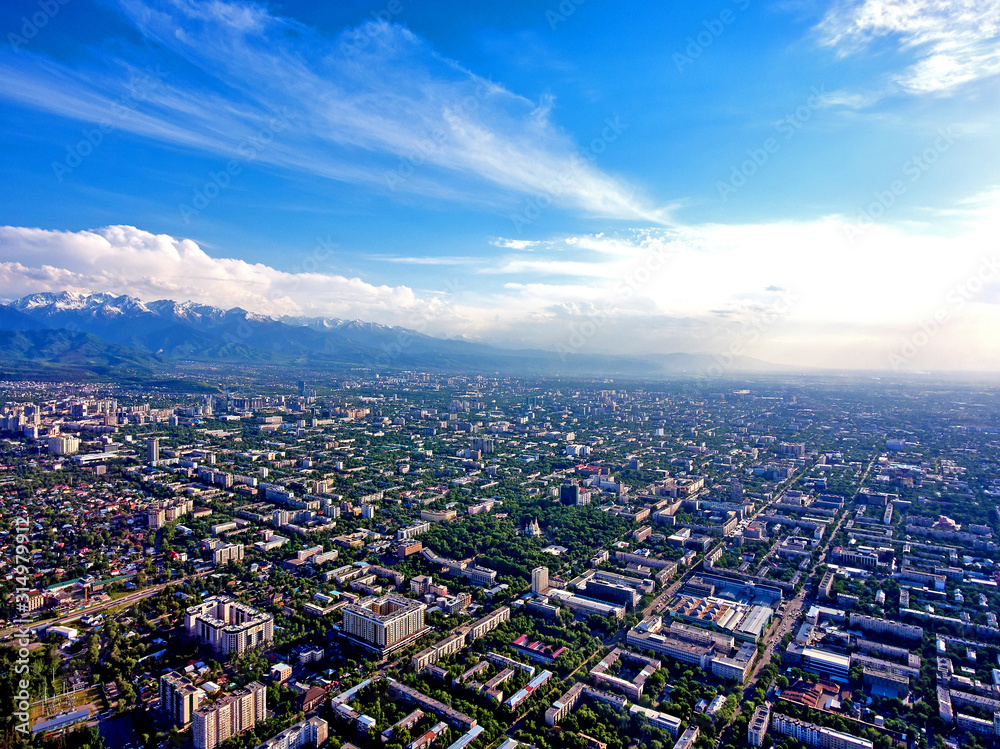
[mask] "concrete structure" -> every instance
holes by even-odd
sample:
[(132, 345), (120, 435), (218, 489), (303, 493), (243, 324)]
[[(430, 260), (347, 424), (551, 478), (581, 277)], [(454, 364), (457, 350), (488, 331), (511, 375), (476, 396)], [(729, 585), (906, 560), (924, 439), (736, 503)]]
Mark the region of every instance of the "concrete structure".
[(318, 717), (314, 717), (292, 725), (280, 733), (257, 746), (256, 749), (299, 749), (306, 746), (321, 747), (328, 739), (328, 725), (326, 721)]
[(675, 744), (673, 749), (692, 749), (700, 734), (700, 729), (696, 726), (689, 726)]
[(581, 699), (585, 696), (609, 705), (620, 712), (628, 706), (628, 702), (625, 698), (602, 691), (581, 682), (578, 682), (557, 699), (545, 713), (546, 725), (555, 726), (572, 712)]
[(344, 607), (343, 614), (342, 632), (351, 639), (384, 655), (400, 649), (421, 636), (429, 630), (424, 621), (425, 604), (394, 594), (389, 594), (378, 598), (372, 597)]
[(768, 729), (770, 714), (769, 707), (767, 703), (757, 706), (753, 716), (748, 726), (748, 743), (754, 747), (762, 747)]
[(792, 737), (810, 747), (815, 747), (819, 749), (873, 749), (873, 742), (794, 718), (775, 713), (772, 717), (772, 728), (778, 733)]
[[(639, 655), (620, 648), (615, 648), (589, 672), (596, 685), (609, 687), (623, 693), (631, 700), (637, 701), (641, 698), (645, 682), (661, 665), (659, 661), (643, 655)], [(642, 668), (632, 680), (627, 680), (608, 673), (608, 670), (620, 659), (626, 662), (632, 662), (640, 664)]]
[(258, 722), (266, 719), (266, 688), (258, 682), (254, 682), (214, 703), (200, 707), (194, 713), (192, 733), (195, 749), (214, 749), (230, 738), (251, 728)]
[(606, 603), (577, 595), (564, 590), (550, 589), (548, 596), (550, 600), (566, 607), (575, 613), (584, 616), (595, 614), (602, 616), (613, 616), (618, 619), (623, 619), (625, 615), (625, 607)]
[(437, 714), (451, 726), (467, 731), (478, 725), (476, 719), (466, 715), (440, 702), (394, 680), (389, 677), (389, 688), (388, 693), (391, 698), (397, 698), (407, 702), (416, 704), (425, 710)]
[(539, 567), (532, 570), (531, 592), (537, 594), (543, 594), (549, 589), (549, 570), (545, 567)]
[(231, 561), (236, 562), (242, 561), (244, 557), (244, 545), (240, 543), (238, 544), (222, 544), (213, 549), (213, 561), (216, 566), (222, 565)]
[(194, 714), (206, 696), (205, 692), (196, 686), (185, 676), (179, 672), (173, 672), (160, 677), (160, 700), (159, 707), (161, 711), (170, 721), (172, 725), (178, 728), (184, 728), (192, 722)]
[(920, 640), (923, 635), (923, 630), (920, 626), (911, 625), (861, 614), (850, 613), (849, 619), (850, 627), (881, 634), (889, 634), (911, 640)]
[(273, 616), (240, 603), (230, 596), (217, 595), (208, 598), (202, 603), (188, 608), (185, 615), (185, 625), (189, 635), (203, 642), (219, 654), (224, 656), (233, 653), (241, 654), (247, 650), (265, 645), (274, 640)]
[(630, 715), (640, 715), (649, 720), (651, 726), (658, 729), (667, 731), (672, 737), (677, 738), (680, 732), (681, 720), (675, 716), (640, 706), (641, 705), (631, 705), (629, 708)]

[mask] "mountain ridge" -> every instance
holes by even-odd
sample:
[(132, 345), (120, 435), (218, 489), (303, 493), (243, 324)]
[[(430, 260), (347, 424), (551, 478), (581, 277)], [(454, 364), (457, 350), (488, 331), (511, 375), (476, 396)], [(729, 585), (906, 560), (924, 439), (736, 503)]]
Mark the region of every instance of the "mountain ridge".
[[(555, 352), (537, 349), (508, 349), (471, 341), (435, 337), (414, 330), (354, 319), (295, 316), (271, 317), (235, 307), (228, 310), (195, 302), (164, 299), (149, 302), (127, 295), (63, 291), (31, 294), (0, 306), (0, 330), (62, 330), (83, 332), (114, 346), (135, 350), (136, 361), (146, 354), (165, 367), (172, 360), (211, 362), (263, 363), (329, 369), (368, 367), (375, 369), (422, 369), (428, 371), (493, 371), (514, 374), (557, 375), (620, 375), (656, 377), (671, 374), (710, 374), (719, 369), (718, 356), (682, 353), (629, 356)], [(728, 370), (744, 372), (787, 372), (796, 370), (747, 357), (736, 357)], [(109, 357), (122, 356), (122, 351), (109, 352)], [(21, 362), (29, 349), (17, 353)], [(6, 353), (0, 349), (0, 364)]]

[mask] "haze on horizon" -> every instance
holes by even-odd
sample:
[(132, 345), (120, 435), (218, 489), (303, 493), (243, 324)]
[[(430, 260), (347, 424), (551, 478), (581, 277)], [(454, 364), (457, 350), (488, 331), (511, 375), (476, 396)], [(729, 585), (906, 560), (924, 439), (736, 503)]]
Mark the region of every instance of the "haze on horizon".
[(41, 3), (17, 0), (0, 8), (6, 43), (0, 49), (0, 299), (47, 291), (104, 292), (242, 308), (263, 314), (355, 318), (505, 346), (606, 353), (739, 353), (779, 364), (814, 367), (920, 370), (998, 370), (1000, 359), (1000, 0), (719, 0), (695, 5), (643, 3), (640, 11), (594, 1), (513, 2), (491, 11), (455, 1), (268, 5), (244, 0), (120, 0)]

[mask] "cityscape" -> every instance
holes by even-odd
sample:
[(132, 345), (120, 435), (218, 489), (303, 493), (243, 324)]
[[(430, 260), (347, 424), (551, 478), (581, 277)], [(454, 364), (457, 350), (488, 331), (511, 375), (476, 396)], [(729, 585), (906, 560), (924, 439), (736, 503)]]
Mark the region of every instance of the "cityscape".
[(699, 2), (312, 0), (4, 0), (0, 23), (0, 749), (1000, 749), (1000, 0), (706, 0)]
[(774, 377), (733, 381), (597, 382), (408, 372), (388, 376), (348, 374), (336, 382), (305, 380), (229, 389), (224, 395), (72, 382), (3, 381), (3, 551), (7, 561), (4, 688), (16, 701), (19, 684), (31, 695), (6, 722), (24, 721), (39, 740), (124, 746), (263, 747), (589, 746), (714, 747), (875, 747), (986, 746), (1000, 733), (1000, 629), (996, 531), (1000, 525), (1000, 433), (996, 385)]

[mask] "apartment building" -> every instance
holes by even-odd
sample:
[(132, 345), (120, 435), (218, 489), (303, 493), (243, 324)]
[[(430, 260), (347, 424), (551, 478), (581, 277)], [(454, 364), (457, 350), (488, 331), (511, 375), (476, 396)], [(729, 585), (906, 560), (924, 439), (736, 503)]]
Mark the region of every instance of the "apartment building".
[(195, 749), (215, 749), (231, 737), (240, 734), (266, 718), (266, 687), (258, 682), (254, 682), (214, 703), (199, 707), (194, 713), (192, 731)]
[(772, 726), (773, 730), (783, 735), (790, 736), (810, 747), (815, 747), (819, 749), (873, 749), (873, 743), (867, 740), (784, 715), (776, 713), (772, 716)]
[(425, 604), (409, 599), (397, 594), (389, 594), (378, 598), (372, 597), (344, 607), (342, 631), (347, 636), (365, 646), (378, 651), (384, 655), (395, 651), (405, 646), (425, 633), (428, 629), (424, 622)]
[(748, 726), (748, 743), (752, 746), (761, 748), (768, 729), (770, 715), (769, 706), (765, 703), (757, 707), (751, 720)]
[(247, 650), (270, 643), (274, 637), (274, 624), (272, 615), (238, 602), (230, 596), (217, 595), (208, 598), (202, 603), (188, 608), (185, 615), (185, 625), (189, 636), (199, 639), (221, 655), (233, 653), (241, 654)]
[(326, 721), (318, 717), (314, 717), (292, 725), (280, 733), (258, 745), (255, 749), (299, 749), (306, 746), (321, 747), (328, 739), (328, 725)]
[(184, 728), (192, 722), (194, 714), (206, 696), (205, 692), (196, 686), (185, 676), (179, 672), (173, 672), (160, 677), (160, 698), (159, 709), (168, 718), (172, 725), (178, 728)]
[(911, 640), (920, 640), (923, 635), (923, 628), (916, 626), (856, 613), (851, 613), (849, 617), (850, 626), (859, 628), (864, 631), (893, 635)]

